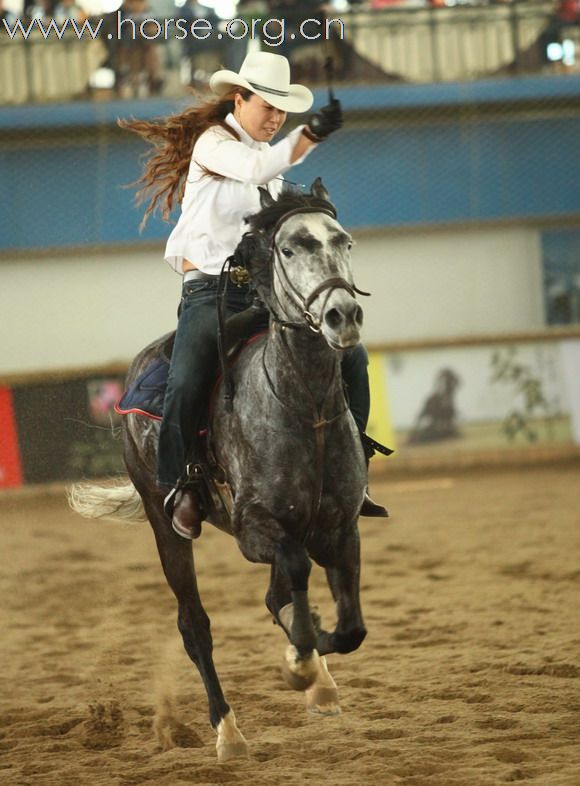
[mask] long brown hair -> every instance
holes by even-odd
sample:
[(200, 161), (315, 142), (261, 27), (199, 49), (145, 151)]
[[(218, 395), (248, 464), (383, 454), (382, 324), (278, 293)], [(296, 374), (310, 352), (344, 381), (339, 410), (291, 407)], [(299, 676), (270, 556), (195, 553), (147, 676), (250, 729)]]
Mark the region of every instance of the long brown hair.
[[(194, 145), (202, 133), (212, 126), (219, 125), (239, 141), (239, 134), (225, 122), (226, 116), (233, 111), (235, 94), (239, 92), (244, 100), (248, 100), (253, 93), (241, 87), (233, 89), (221, 98), (209, 101), (197, 106), (190, 107), (178, 114), (170, 116), (159, 122), (120, 119), (116, 122), (121, 128), (135, 132), (154, 147), (147, 153), (141, 177), (130, 185), (138, 187), (135, 200), (138, 205), (148, 202), (141, 226), (141, 230), (145, 225), (150, 215), (159, 209), (164, 220), (169, 220), (177, 196), (177, 203), (181, 203), (184, 194), (187, 176)], [(207, 175), (222, 180), (220, 175), (205, 169)]]

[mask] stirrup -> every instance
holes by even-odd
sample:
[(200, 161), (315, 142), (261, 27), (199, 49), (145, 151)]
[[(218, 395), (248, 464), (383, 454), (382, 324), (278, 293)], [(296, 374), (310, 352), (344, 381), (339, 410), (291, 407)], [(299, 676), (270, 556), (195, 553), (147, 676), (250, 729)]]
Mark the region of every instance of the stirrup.
[(202, 503), (203, 501), (203, 485), (204, 479), (201, 465), (197, 463), (191, 463), (186, 465), (185, 473), (182, 476), (164, 498), (163, 505), (164, 512), (171, 519), (173, 515), (173, 510), (175, 502), (175, 498), (178, 492), (188, 488), (193, 489), (198, 495)]
[(166, 515), (171, 519), (173, 514), (173, 509), (176, 495), (178, 490), (178, 486), (174, 486), (165, 497), (163, 503), (163, 508)]

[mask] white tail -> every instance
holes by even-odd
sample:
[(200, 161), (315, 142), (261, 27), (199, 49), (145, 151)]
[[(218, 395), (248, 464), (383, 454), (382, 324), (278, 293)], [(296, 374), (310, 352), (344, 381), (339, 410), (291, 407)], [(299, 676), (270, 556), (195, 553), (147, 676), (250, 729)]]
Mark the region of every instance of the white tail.
[(113, 485), (101, 485), (86, 483), (76, 483), (67, 490), (68, 501), (71, 508), (80, 515), (89, 518), (100, 518), (118, 521), (146, 521), (146, 516), (140, 496), (131, 482), (127, 480), (119, 480)]

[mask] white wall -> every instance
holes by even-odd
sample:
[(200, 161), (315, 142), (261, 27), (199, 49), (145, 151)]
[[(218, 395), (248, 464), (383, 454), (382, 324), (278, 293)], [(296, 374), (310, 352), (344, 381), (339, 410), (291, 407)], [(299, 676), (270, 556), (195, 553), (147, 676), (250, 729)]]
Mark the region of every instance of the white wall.
[(22, 372), (35, 370), (75, 368), (130, 359), (151, 340), (174, 327), (182, 280), (162, 262), (162, 249), (155, 251), (144, 251), (109, 254), (84, 252), (80, 255), (30, 260), (0, 260), (0, 319), (2, 334), (0, 357), (0, 373)]
[[(541, 329), (544, 325), (539, 232), (526, 228), (423, 232), (358, 236), (353, 258), (357, 285), (373, 294), (373, 298), (361, 298), (365, 313), (364, 339), (367, 344), (412, 339), (474, 335)], [(151, 340), (174, 327), (180, 291), (180, 278), (162, 262), (162, 247), (156, 250), (109, 253), (83, 252), (77, 256), (57, 256), (33, 260), (0, 258), (0, 325), (1, 331), (0, 374), (81, 367), (130, 359)]]
[(414, 234), (387, 235), (359, 241), (354, 248), (355, 278), (360, 288), (373, 293), (370, 299), (362, 298), (365, 312), (365, 341), (370, 344), (392, 341), (514, 332), (545, 328), (542, 283), (540, 235), (537, 229), (515, 227), (450, 231), (418, 232)]

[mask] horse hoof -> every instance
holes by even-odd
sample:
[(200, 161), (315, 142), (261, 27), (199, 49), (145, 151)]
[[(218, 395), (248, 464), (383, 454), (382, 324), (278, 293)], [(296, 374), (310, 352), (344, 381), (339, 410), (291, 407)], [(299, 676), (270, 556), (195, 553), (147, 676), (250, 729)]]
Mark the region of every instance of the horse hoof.
[(281, 668), (283, 678), (288, 687), (289, 687), (293, 690), (303, 692), (312, 686), (315, 679), (316, 675), (312, 675), (302, 676), (293, 672), (289, 667), (285, 660)]
[(338, 697), (338, 692), (336, 688), (314, 685), (310, 689), (306, 691), (306, 706), (309, 713), (314, 715), (331, 716), (337, 715), (341, 713)]
[(238, 729), (233, 711), (230, 709), (217, 726), (217, 741), (216, 746), (218, 763), (224, 763), (235, 758), (248, 758), (248, 747), (245, 739)]
[(248, 747), (245, 741), (240, 741), (238, 742), (230, 743), (226, 742), (222, 744), (218, 743), (216, 747), (217, 753), (218, 763), (222, 764), (236, 758), (249, 758)]
[(287, 685), (293, 690), (302, 692), (311, 687), (317, 678), (318, 674), (318, 663), (319, 657), (317, 652), (313, 651), (311, 655), (307, 658), (301, 659), (295, 647), (289, 644), (282, 665), (282, 676)]

